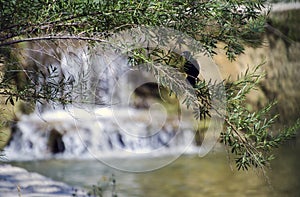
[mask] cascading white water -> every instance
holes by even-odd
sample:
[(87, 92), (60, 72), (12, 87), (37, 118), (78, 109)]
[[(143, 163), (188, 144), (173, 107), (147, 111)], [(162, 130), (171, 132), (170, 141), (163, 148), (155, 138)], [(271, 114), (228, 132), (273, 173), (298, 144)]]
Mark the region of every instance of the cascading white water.
[[(122, 109), (118, 111), (118, 122), (115, 118), (111, 109), (107, 108), (99, 108), (92, 114), (81, 109), (75, 109), (78, 111), (57, 110), (46, 112), (42, 114), (32, 114), (27, 116), (23, 116), (17, 125), (17, 130), (12, 141), (5, 151), (9, 159), (17, 160), (38, 158), (39, 159), (51, 158), (54, 154), (49, 151), (48, 142), (50, 133), (55, 130), (62, 134), (62, 140), (65, 147), (63, 151), (55, 155), (64, 158), (100, 158), (110, 156), (116, 157), (133, 156), (156, 156), (160, 154), (171, 154), (181, 151), (190, 145), (193, 140), (193, 133), (186, 124), (181, 128), (177, 128), (177, 122), (173, 126), (170, 122), (161, 128), (156, 128), (160, 125), (149, 124), (140, 118), (146, 118), (148, 112), (134, 109)], [(128, 112), (134, 114), (134, 117), (128, 117)]]
[[(36, 110), (33, 114), (21, 116), (19, 121), (16, 125), (13, 137), (9, 145), (5, 149), (8, 159), (16, 160), (25, 159), (43, 159), (52, 157), (73, 158), (93, 158), (135, 156), (145, 156), (166, 154), (181, 152), (193, 143), (194, 132), (192, 131), (193, 127), (187, 123), (183, 125), (176, 115), (169, 115), (161, 104), (154, 104), (148, 109), (137, 110), (129, 106), (130, 97), (136, 87), (152, 80), (147, 76), (144, 80), (141, 72), (137, 74), (129, 69), (127, 57), (97, 47), (90, 49), (84, 45), (79, 48), (69, 47), (60, 51), (61, 59), (55, 66), (59, 67), (65, 79), (72, 79), (73, 84), (64, 90), (71, 91), (71, 96), (73, 103), (63, 107), (48, 109), (42, 112)], [(142, 78), (140, 81), (132, 76)], [(55, 151), (50, 147), (54, 146)]]

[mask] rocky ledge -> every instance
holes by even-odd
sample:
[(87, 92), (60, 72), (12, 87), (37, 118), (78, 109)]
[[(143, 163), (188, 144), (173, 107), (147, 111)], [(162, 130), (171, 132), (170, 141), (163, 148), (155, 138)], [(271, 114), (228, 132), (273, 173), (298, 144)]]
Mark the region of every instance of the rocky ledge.
[(29, 172), (22, 168), (16, 167), (9, 165), (0, 165), (0, 197), (49, 197), (53, 196), (58, 197), (68, 197), (75, 196), (80, 197), (87, 196), (84, 190), (72, 187), (64, 183), (52, 180), (37, 173)]

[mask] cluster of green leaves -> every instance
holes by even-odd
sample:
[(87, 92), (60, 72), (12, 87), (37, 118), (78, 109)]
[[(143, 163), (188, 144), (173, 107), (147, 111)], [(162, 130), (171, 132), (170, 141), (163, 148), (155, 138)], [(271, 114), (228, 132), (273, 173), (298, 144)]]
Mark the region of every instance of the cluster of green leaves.
[[(179, 98), (183, 98), (183, 104), (193, 109), (195, 119), (200, 120), (205, 119), (213, 114), (217, 114), (221, 118), (223, 118), (226, 126), (224, 131), (220, 133), (220, 141), (227, 146), (235, 159), (237, 169), (247, 170), (252, 167), (264, 169), (274, 157), (272, 150), (288, 140), (294, 137), (300, 127), (300, 119), (291, 127), (278, 132), (272, 132), (277, 116), (270, 116), (270, 110), (276, 103), (271, 103), (259, 110), (251, 113), (246, 104), (247, 95), (256, 88), (258, 87), (260, 80), (265, 76), (258, 71), (261, 65), (257, 66), (254, 70), (248, 70), (237, 80), (233, 82), (223, 81), (215, 84), (211, 81), (199, 80), (195, 87), (193, 87), (185, 81), (185, 73), (179, 69), (175, 65), (170, 68), (171, 62), (180, 63), (180, 61), (168, 60), (177, 56), (168, 51), (164, 52), (156, 49), (147, 54), (147, 59), (139, 53), (135, 53), (135, 58), (139, 64), (146, 65), (147, 69), (155, 75), (159, 84), (166, 87)], [(224, 113), (224, 105), (226, 105), (226, 113)], [(146, 54), (144, 50), (142, 54)]]
[(185, 62), (180, 55), (175, 53), (171, 50), (165, 51), (159, 48), (149, 49), (151, 50), (139, 49), (128, 52), (131, 58), (131, 63), (133, 67), (137, 66), (140, 69), (145, 69), (149, 72), (153, 73), (156, 78), (158, 84), (167, 88), (171, 92), (169, 93), (174, 95), (179, 98), (184, 98), (183, 103), (189, 108), (194, 108), (195, 117), (198, 119), (201, 117), (202, 119), (209, 115), (209, 111), (211, 106), (210, 101), (209, 87), (205, 81), (200, 81), (197, 85), (197, 89), (194, 89), (186, 80), (186, 74), (184, 71), (183, 66)]
[(37, 0), (33, 1), (29, 0), (17, 0), (7, 1), (1, 0), (0, 7), (2, 11), (0, 14), (1, 19), (0, 24), (0, 46), (4, 46), (13, 43), (21, 42), (29, 38), (38, 37), (41, 39), (59, 39), (66, 35), (72, 36), (77, 39), (83, 39), (92, 40), (101, 37), (105, 37), (121, 30), (130, 28), (141, 25), (146, 26), (159, 26), (168, 27), (182, 32), (201, 42), (203, 46), (209, 53), (214, 54), (217, 42), (222, 41), (225, 45), (225, 49), (229, 59), (234, 59), (236, 55), (243, 52), (245, 44), (251, 44), (256, 43), (264, 29), (264, 23), (266, 16), (263, 12), (265, 6), (266, 0), (242, 0), (238, 1), (234, 0), (199, 1), (189, 0), (184, 1), (176, 0), (145, 0), (141, 1), (115, 0), (110, 1), (94, 0), (49, 0), (45, 1)]
[[(156, 0), (145, 0), (140, 2), (123, 0), (104, 1), (98, 0), (76, 0), (68, 1), (62, 0), (36, 1), (26, 0), (13, 0), (11, 1), (1, 1), (0, 6), (2, 11), (0, 14), (1, 19), (0, 24), (0, 56), (7, 60), (12, 58), (1, 51), (7, 51), (6, 46), (10, 46), (15, 43), (36, 40), (73, 39), (78, 39), (94, 41), (102, 41), (101, 39), (111, 35), (121, 30), (128, 29), (138, 26), (159, 26), (168, 27), (184, 33), (201, 42), (206, 51), (213, 55), (218, 41), (225, 43), (225, 48), (228, 58), (234, 59), (236, 55), (242, 53), (244, 44), (253, 42), (246, 37), (255, 40), (263, 30), (266, 15), (262, 13), (266, 1), (262, 0), (248, 1), (229, 1), (225, 0), (211, 1), (197, 1), (189, 0), (185, 1), (171, 0), (164, 1)], [(25, 93), (19, 96), (24, 98)]]
[(271, 103), (261, 109), (254, 112), (249, 111), (246, 105), (246, 97), (251, 90), (256, 89), (263, 75), (256, 72), (258, 67), (253, 71), (247, 71), (243, 77), (236, 81), (226, 84), (227, 100), (227, 114), (225, 118), (225, 121), (227, 125), (226, 130), (221, 133), (221, 141), (231, 149), (230, 151), (234, 154), (237, 168), (240, 169), (246, 170), (250, 167), (258, 167), (262, 168), (268, 164), (274, 157), (270, 150), (278, 147), (278, 145), (295, 136), (296, 132), (300, 127), (300, 121), (296, 122), (293, 126), (280, 132), (272, 132), (273, 126), (278, 115), (270, 116), (270, 110), (276, 103)]
[[(116, 190), (116, 185), (117, 187), (116, 180), (114, 174), (113, 174), (109, 177), (103, 176), (101, 180), (98, 181), (97, 185), (92, 185), (91, 191), (86, 195), (90, 196), (101, 197), (108, 196), (108, 195), (112, 197), (116, 197), (118, 196)], [(77, 196), (76, 193), (72, 196)]]
[(72, 102), (72, 91), (74, 84), (71, 78), (64, 79), (66, 78), (62, 77), (57, 81), (58, 77), (57, 68), (52, 66), (46, 69), (48, 69), (49, 76), (44, 75), (44, 73), (40, 71), (40, 79), (36, 80), (32, 78), (18, 83), (23, 83), (23, 88), (17, 88), (13, 81), (13, 75), (7, 75), (4, 80), (0, 82), (0, 94), (7, 97), (5, 104), (9, 103), (12, 105), (20, 99), (21, 100), (32, 103), (38, 102), (41, 103), (47, 103), (52, 102), (59, 103), (65, 105)]

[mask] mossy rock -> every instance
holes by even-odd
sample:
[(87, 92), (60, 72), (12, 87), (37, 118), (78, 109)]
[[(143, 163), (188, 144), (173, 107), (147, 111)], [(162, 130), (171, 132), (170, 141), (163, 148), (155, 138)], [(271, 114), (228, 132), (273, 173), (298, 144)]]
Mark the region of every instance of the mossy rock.
[(5, 104), (6, 98), (2, 97), (0, 97), (0, 112), (1, 110), (0, 117), (0, 150), (2, 150), (5, 146), (9, 140), (10, 138), (11, 133), (10, 132), (10, 125), (11, 121), (15, 119), (14, 111), (14, 107), (9, 104), (7, 105)]
[(295, 10), (291, 10), (279, 12), (275, 12), (270, 14), (269, 23), (278, 30), (285, 36), (289, 39), (296, 42), (300, 42), (300, 36), (299, 32), (300, 28), (299, 20), (300, 16), (300, 11), (296, 9)]
[(15, 102), (13, 106), (10, 102), (6, 102), (7, 98), (7, 97), (0, 96), (0, 112), (1, 110), (0, 117), (0, 150), (2, 150), (8, 142), (10, 140), (11, 134), (11, 127), (12, 123), (18, 121), (18, 117), (23, 114), (27, 114), (31, 113), (34, 109), (34, 107), (32, 104), (20, 101), (16, 102)]
[(11, 137), (11, 132), (10, 128), (6, 127), (2, 127), (4, 128), (0, 128), (0, 150), (3, 150), (4, 148), (7, 144)]
[(195, 134), (194, 139), (197, 146), (201, 146), (204, 139), (206, 133), (210, 125), (210, 119), (206, 119), (208, 120), (197, 121), (197, 124), (195, 126), (195, 131), (194, 129)]

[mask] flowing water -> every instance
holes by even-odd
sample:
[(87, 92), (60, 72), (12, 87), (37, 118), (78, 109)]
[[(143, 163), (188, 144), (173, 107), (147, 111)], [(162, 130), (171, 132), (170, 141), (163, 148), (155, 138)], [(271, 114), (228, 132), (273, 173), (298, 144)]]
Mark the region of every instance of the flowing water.
[[(88, 187), (100, 181), (107, 180), (114, 174), (116, 181), (118, 196), (143, 197), (155, 197), (159, 196), (166, 197), (179, 197), (224, 196), (262, 196), (295, 197), (299, 195), (300, 191), (300, 161), (299, 157), (300, 149), (300, 145), (299, 141), (284, 146), (277, 151), (277, 158), (272, 162), (271, 169), (267, 171), (268, 180), (260, 173), (252, 170), (245, 172), (232, 171), (230, 167), (226, 153), (219, 151), (215, 151), (206, 156), (201, 158), (196, 155), (184, 155), (163, 168), (145, 173), (134, 173), (118, 171), (98, 161), (92, 160), (52, 160), (42, 161), (14, 162), (13, 165), (24, 167), (29, 170), (38, 172), (54, 179), (63, 181), (72, 185)], [(111, 162), (120, 164), (124, 167), (128, 166), (137, 168), (150, 166), (165, 159), (164, 157), (153, 157), (149, 158), (122, 158), (124, 159), (111, 158)]]

